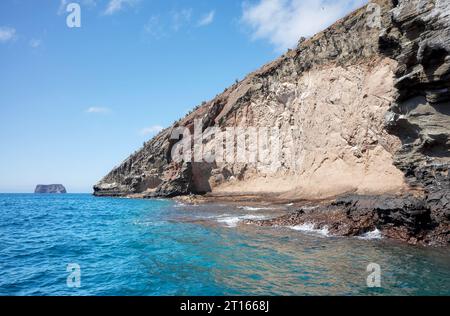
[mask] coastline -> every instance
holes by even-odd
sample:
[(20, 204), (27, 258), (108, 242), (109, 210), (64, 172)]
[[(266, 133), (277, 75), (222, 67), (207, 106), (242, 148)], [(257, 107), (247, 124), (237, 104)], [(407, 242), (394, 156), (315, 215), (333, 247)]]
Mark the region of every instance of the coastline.
[[(326, 230), (330, 236), (339, 237), (362, 237), (373, 232), (379, 233), (380, 237), (400, 241), (406, 244), (439, 247), (444, 247), (450, 245), (450, 225), (443, 223), (438, 226), (433, 226), (430, 222), (430, 213), (426, 209), (421, 198), (413, 195), (389, 195), (369, 196), (348, 194), (320, 200), (312, 200), (300, 199), (296, 200), (280, 198), (275, 194), (265, 194), (261, 195), (246, 193), (236, 194), (218, 194), (211, 193), (203, 195), (190, 195), (173, 197), (168, 199), (181, 203), (193, 206), (221, 203), (235, 207), (246, 207), (252, 209), (268, 209), (272, 208), (286, 212), (286, 214), (270, 219), (245, 219), (243, 223), (264, 227), (289, 227), (308, 226), (314, 230)], [(119, 198), (142, 199), (150, 199), (144, 194), (130, 194)]]
[[(357, 10), (307, 40), (302, 38), (296, 47), (228, 88), (211, 100), (202, 104), (161, 132), (109, 173), (94, 186), (94, 196), (141, 198), (173, 198), (186, 195), (185, 201), (193, 204), (221, 201), (227, 203), (292, 204), (291, 214), (273, 220), (248, 222), (260, 226), (308, 224), (340, 236), (358, 236), (377, 230), (384, 236), (411, 244), (450, 245), (450, 118), (448, 108), (450, 97), (448, 82), (450, 71), (450, 26), (449, 3), (444, 1), (417, 7), (413, 1), (397, 1), (378, 0)], [(252, 145), (261, 144), (270, 149), (267, 140), (272, 144), (272, 138), (278, 140), (272, 156)], [(375, 26), (371, 13), (374, 5), (380, 10)], [(257, 128), (270, 128), (275, 126), (276, 134), (261, 133)], [(230, 133), (229, 142), (223, 142)]]

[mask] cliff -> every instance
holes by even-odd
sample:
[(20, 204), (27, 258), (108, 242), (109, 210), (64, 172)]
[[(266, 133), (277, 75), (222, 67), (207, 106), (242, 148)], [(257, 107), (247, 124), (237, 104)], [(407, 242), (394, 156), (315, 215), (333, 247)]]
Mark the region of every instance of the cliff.
[[(301, 39), (297, 47), (273, 62), (252, 73), (162, 132), (111, 172), (94, 187), (95, 196), (114, 196), (171, 197), (190, 194), (229, 195), (269, 195), (273, 198), (292, 200), (320, 200), (343, 196), (322, 209), (346, 215), (342, 223), (355, 222), (351, 215), (364, 210), (371, 219), (357, 229), (350, 229), (347, 234), (341, 229), (335, 229), (341, 235), (359, 234), (374, 228), (383, 228), (387, 235), (413, 242), (450, 242), (449, 228), (450, 210), (450, 177), (448, 170), (450, 159), (450, 80), (450, 2), (443, 0), (377, 0), (343, 18), (327, 29), (308, 39)], [(196, 143), (186, 134), (195, 134), (203, 131), (200, 141), (200, 152), (212, 154), (216, 159), (175, 160), (173, 154), (179, 150), (180, 143)], [(263, 142), (279, 144), (279, 153), (275, 159), (261, 158), (252, 146)], [(289, 221), (303, 222), (308, 218), (322, 225), (333, 225), (332, 219), (321, 220), (300, 210)], [(230, 140), (234, 151), (217, 144), (217, 138), (226, 137), (229, 128), (237, 128), (238, 132)], [(238, 139), (242, 135), (247, 157), (240, 157)], [(258, 134), (263, 127), (271, 130), (265, 134)], [(185, 130), (183, 137), (176, 133), (181, 127)]]
[(39, 194), (63, 194), (67, 193), (67, 192), (64, 186), (60, 184), (52, 184), (50, 185), (37, 185), (34, 193)]

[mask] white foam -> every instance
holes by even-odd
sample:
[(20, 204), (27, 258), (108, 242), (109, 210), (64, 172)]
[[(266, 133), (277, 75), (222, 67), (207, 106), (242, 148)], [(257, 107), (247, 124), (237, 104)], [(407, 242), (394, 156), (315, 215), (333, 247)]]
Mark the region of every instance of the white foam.
[(318, 208), (318, 206), (304, 206), (306, 207), (302, 207), (301, 209), (307, 211), (314, 210)]
[(247, 215), (239, 217), (242, 219), (249, 220), (263, 220), (268, 218), (267, 216), (253, 215)]
[(229, 227), (236, 227), (237, 225), (240, 221), (239, 217), (222, 217), (224, 218), (219, 218), (218, 217), (217, 222), (222, 223)]
[(244, 220), (263, 220), (268, 218), (265, 216), (252, 215), (248, 214), (250, 215), (236, 216), (231, 216), (227, 215), (221, 216), (217, 218), (217, 222), (225, 224), (228, 227), (237, 227), (238, 223)]
[(241, 206), (237, 208), (248, 211), (253, 211), (266, 210), (270, 210), (270, 208), (260, 207), (255, 207), (245, 206)]
[(357, 237), (360, 239), (369, 240), (378, 239), (382, 239), (382, 235), (380, 230), (376, 229), (374, 231), (368, 232), (360, 236)]
[(308, 233), (312, 233), (317, 234), (328, 237), (329, 236), (329, 231), (327, 226), (325, 226), (321, 229), (317, 229), (315, 224), (313, 223), (305, 223), (300, 225), (288, 227), (294, 230)]
[(290, 204), (286, 204), (286, 206), (293, 206), (295, 204), (293, 203), (288, 203)]

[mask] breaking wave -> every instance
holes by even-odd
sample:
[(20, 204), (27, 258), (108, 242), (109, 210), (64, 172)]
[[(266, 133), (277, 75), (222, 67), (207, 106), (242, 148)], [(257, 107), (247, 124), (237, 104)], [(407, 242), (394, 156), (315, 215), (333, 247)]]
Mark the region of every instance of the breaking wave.
[(241, 206), (237, 208), (248, 211), (254, 211), (265, 210), (269, 210), (272, 208), (262, 207), (255, 207), (245, 206)]
[(376, 229), (374, 231), (368, 232), (360, 236), (357, 237), (360, 239), (369, 240), (378, 239), (382, 239), (382, 234), (380, 230)]
[(304, 223), (304, 224), (293, 226), (288, 227), (294, 230), (303, 232), (308, 233), (312, 233), (317, 234), (323, 236), (329, 237), (330, 236), (329, 231), (327, 226), (326, 226), (321, 229), (316, 228), (316, 225), (313, 223)]
[(225, 215), (217, 217), (217, 222), (225, 224), (228, 227), (237, 227), (237, 226), (241, 221), (246, 220), (263, 220), (269, 218), (266, 216), (250, 215), (236, 216)]

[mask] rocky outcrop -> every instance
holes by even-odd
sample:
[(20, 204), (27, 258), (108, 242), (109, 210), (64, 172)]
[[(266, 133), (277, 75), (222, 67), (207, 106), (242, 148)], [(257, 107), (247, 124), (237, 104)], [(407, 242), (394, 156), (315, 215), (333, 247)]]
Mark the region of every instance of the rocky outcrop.
[(66, 189), (63, 185), (59, 184), (52, 184), (50, 185), (37, 185), (34, 193), (39, 194), (63, 194), (67, 193)]
[(450, 176), (449, 172), (450, 160), (450, 2), (445, 0), (428, 1), (416, 0), (414, 1), (398, 1), (397, 5), (392, 12), (393, 25), (383, 33), (380, 39), (382, 43), (390, 43), (383, 47), (396, 47), (386, 54), (398, 61), (395, 85), (398, 91), (396, 99), (386, 116), (386, 127), (389, 132), (399, 137), (402, 143), (402, 147), (396, 154), (394, 164), (403, 171), (410, 186), (423, 192), (426, 205), (431, 211), (431, 215), (436, 223), (450, 219)]
[[(111, 172), (94, 187), (96, 196), (116, 196), (167, 197), (191, 194), (227, 194), (258, 195), (271, 194), (283, 199), (327, 199), (337, 196), (346, 196), (330, 204), (322, 204), (306, 216), (320, 224), (336, 227), (335, 232), (342, 235), (358, 234), (375, 227), (382, 229), (385, 235), (413, 242), (448, 242), (448, 229), (450, 201), (450, 176), (448, 172), (450, 160), (450, 3), (445, 0), (377, 0), (358, 10), (311, 38), (300, 40), (298, 46), (224, 91), (211, 101), (203, 103), (188, 115), (158, 135)], [(230, 127), (241, 127), (247, 132), (254, 127), (275, 127), (282, 133), (276, 138), (280, 141), (281, 153), (277, 160), (240, 160), (236, 152), (231, 153), (232, 160), (176, 162), (171, 155), (178, 142), (187, 138), (170, 139), (176, 128), (183, 127), (194, 135), (196, 129), (195, 120), (201, 120), (200, 131), (204, 132), (214, 127), (223, 133)], [(217, 153), (216, 137), (205, 137), (201, 142), (204, 151)], [(292, 215), (298, 223), (307, 219), (301, 210)], [(261, 142), (261, 137), (253, 138), (247, 134), (248, 145)]]
[[(265, 194), (275, 192), (291, 198), (322, 198), (349, 192), (365, 194), (376, 194), (403, 190), (405, 186), (402, 172), (392, 165), (392, 156), (400, 147), (400, 141), (383, 129), (384, 116), (395, 97), (394, 80), (395, 61), (379, 53), (378, 41), (381, 25), (389, 25), (391, 19), (385, 15), (380, 15), (380, 25), (367, 26), (373, 12), (363, 7), (326, 30), (309, 39), (300, 41), (299, 46), (229, 88), (212, 100), (203, 104), (171, 127), (163, 131), (104, 178), (93, 188), (97, 196), (121, 196), (125, 195), (160, 196), (164, 197), (194, 193), (240, 193)], [(215, 126), (223, 131), (230, 127), (275, 127), (281, 131), (281, 155), (275, 164), (266, 165), (266, 161), (250, 162), (241, 162), (234, 151), (232, 162), (174, 162), (171, 157), (172, 149), (178, 140), (171, 140), (171, 134), (177, 127), (185, 127), (193, 133), (197, 119), (201, 120), (201, 132)], [(380, 10), (386, 11), (391, 8), (389, 1), (379, 0)], [(214, 146), (214, 141), (204, 140), (206, 150)], [(293, 135), (287, 135), (295, 128)]]
[(294, 227), (298, 225), (314, 225), (315, 229), (326, 230), (333, 236), (359, 237), (378, 230), (382, 236), (407, 242), (411, 244), (432, 245), (447, 245), (450, 241), (450, 223), (446, 221), (435, 221), (432, 217), (432, 212), (426, 202), (421, 198), (410, 195), (398, 196), (387, 195), (369, 196), (355, 196), (351, 195), (339, 198), (330, 204), (320, 205), (313, 208), (309, 207), (302, 208), (295, 212), (275, 219), (260, 221), (246, 221), (259, 226), (287, 226)]

